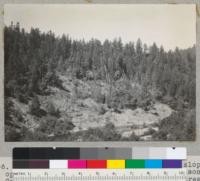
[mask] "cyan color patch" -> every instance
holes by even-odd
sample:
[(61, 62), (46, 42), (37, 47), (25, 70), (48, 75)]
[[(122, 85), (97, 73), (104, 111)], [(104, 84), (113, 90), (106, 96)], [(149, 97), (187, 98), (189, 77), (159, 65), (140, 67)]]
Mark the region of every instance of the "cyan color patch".
[(145, 168), (162, 168), (162, 160), (145, 160)]

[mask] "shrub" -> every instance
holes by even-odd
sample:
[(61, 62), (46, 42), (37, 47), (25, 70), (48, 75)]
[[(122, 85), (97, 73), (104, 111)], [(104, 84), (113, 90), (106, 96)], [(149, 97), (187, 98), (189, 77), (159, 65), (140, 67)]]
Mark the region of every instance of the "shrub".
[(140, 107), (144, 110), (147, 111), (149, 111), (152, 107), (154, 103), (154, 102), (151, 98), (151, 97), (147, 98), (143, 98), (143, 101), (142, 99), (138, 105)]
[(20, 141), (21, 137), (21, 135), (19, 131), (17, 131), (17, 129), (11, 126), (7, 125), (5, 125), (5, 141)]
[(86, 74), (86, 79), (89, 80), (94, 80), (94, 75), (92, 71), (87, 71)]
[(115, 127), (112, 122), (111, 124), (109, 121), (103, 128), (91, 128), (85, 131), (81, 131), (81, 132), (75, 134), (74, 137), (75, 138), (79, 139), (79, 138), (83, 141), (119, 141), (121, 139), (121, 135), (116, 131)]
[(115, 128), (114, 124), (109, 122), (109, 123), (106, 124), (102, 130), (102, 137), (103, 139), (101, 140), (108, 141), (117, 141), (121, 139), (121, 135), (117, 133), (116, 129)]
[(28, 130), (25, 134), (25, 135), (23, 139), (23, 141), (49, 141), (49, 139), (47, 135), (43, 132), (37, 129), (35, 130), (33, 131), (35, 132)]
[(179, 101), (175, 98), (168, 95), (167, 95), (162, 98), (162, 102), (170, 106), (171, 108), (176, 110), (178, 107), (179, 102), (178, 104)]
[(139, 141), (139, 138), (133, 131), (130, 137), (129, 136), (129, 141)]
[(83, 79), (85, 76), (85, 74), (83, 70), (80, 69), (75, 71), (75, 75), (77, 79)]
[(27, 94), (18, 93), (17, 96), (16, 96), (19, 101), (26, 104), (28, 103), (28, 98)]
[[(45, 78), (41, 84), (40, 87), (46, 89), (48, 85), (57, 87), (63, 89), (64, 89), (62, 82), (62, 80), (60, 80), (57, 74), (53, 71), (51, 73), (50, 71), (46, 74)], [(41, 92), (45, 91), (43, 89), (42, 88)]]
[(12, 116), (11, 116), (14, 110), (13, 103), (10, 99), (6, 98), (5, 101), (5, 124), (11, 120), (12, 120)]
[(68, 134), (70, 130), (71, 130), (75, 127), (73, 123), (71, 121), (67, 120), (63, 121), (65, 120), (58, 120), (55, 125), (55, 136), (59, 136)]
[(38, 126), (37, 131), (45, 133), (47, 135), (54, 133), (55, 123), (56, 125), (57, 119), (57, 118), (53, 116), (47, 116), (42, 120), (41, 121), (39, 127)]
[(29, 110), (32, 115), (40, 116), (40, 104), (39, 100), (37, 96), (34, 96), (29, 106)]
[(80, 138), (84, 141), (102, 141), (102, 132), (100, 128), (90, 128), (86, 131), (84, 131), (78, 136), (79, 140)]
[(106, 100), (106, 96), (104, 92), (103, 94), (101, 87), (100, 87), (96, 85), (94, 85), (91, 90), (92, 92), (92, 98), (98, 103), (100, 103), (105, 104)]
[(74, 90), (73, 90), (77, 98), (81, 99), (85, 99), (90, 97), (91, 95), (91, 91), (89, 86), (81, 81), (75, 81), (74, 86)]
[(15, 90), (17, 86), (17, 82), (15, 80), (11, 80), (6, 84), (5, 85), (5, 96), (15, 97)]
[(64, 136), (68, 134), (74, 127), (74, 126), (70, 119), (62, 120), (55, 118), (57, 117), (51, 116), (47, 116), (42, 120), (38, 129), (36, 130), (39, 132), (45, 133), (46, 137), (49, 137), (51, 134), (52, 139), (54, 139), (58, 136)]
[(106, 113), (107, 111), (107, 107), (106, 109), (105, 105), (101, 105), (99, 110), (99, 114), (102, 115)]
[(137, 108), (137, 98), (135, 98), (131, 92), (129, 91), (131, 90), (123, 90), (115, 89), (113, 92), (111, 97), (108, 102), (108, 107), (116, 109), (122, 109), (126, 108), (131, 109), (133, 110)]
[(58, 108), (57, 110), (52, 102), (49, 102), (47, 106), (47, 113), (48, 113), (53, 116), (58, 117), (60, 117), (60, 112)]
[(23, 114), (20, 110), (16, 110), (14, 106), (13, 107), (13, 102), (9, 99), (5, 99), (5, 140), (8, 141), (21, 141), (19, 140), (23, 139), (23, 126), (26, 121), (23, 116)]
[(65, 87), (64, 89), (63, 84), (62, 79), (61, 81), (57, 75), (55, 75), (54, 82), (54, 86), (55, 86), (61, 89), (65, 90)]
[(195, 138), (195, 122), (196, 120), (195, 115), (195, 111), (193, 110), (184, 110), (177, 112), (173, 112), (170, 117), (168, 117), (162, 120), (159, 124), (159, 131), (152, 135), (155, 140), (164, 140), (177, 141), (177, 140), (181, 141), (185, 141), (194, 140)]

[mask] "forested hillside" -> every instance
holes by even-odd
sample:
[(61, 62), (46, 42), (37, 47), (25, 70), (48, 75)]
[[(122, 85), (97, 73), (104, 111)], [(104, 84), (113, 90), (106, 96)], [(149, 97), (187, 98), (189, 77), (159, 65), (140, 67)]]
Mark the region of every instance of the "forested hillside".
[[(63, 140), (70, 141), (95, 141), (124, 140), (128, 141), (153, 140), (194, 140), (195, 136), (196, 68), (196, 63), (195, 46), (184, 50), (176, 48), (174, 51), (165, 51), (163, 47), (158, 47), (155, 42), (150, 48), (139, 39), (135, 42), (123, 43), (121, 39), (117, 37), (114, 41), (106, 40), (103, 43), (97, 39), (91, 39), (90, 41), (70, 39), (70, 35), (64, 35), (61, 37), (55, 36), (53, 32), (44, 33), (36, 28), (32, 28), (30, 32), (26, 32), (19, 24), (14, 25), (12, 23), (9, 27), (5, 27), (4, 34), (5, 66), (5, 128), (7, 141), (59, 141)], [(127, 110), (135, 111), (140, 109), (144, 111), (143, 115), (154, 115), (157, 121), (153, 123), (147, 123), (141, 124), (129, 123), (130, 136), (123, 136), (113, 120), (108, 120), (114, 113), (119, 116), (125, 114)], [(84, 117), (87, 111), (92, 123), (95, 118), (96, 126), (89, 126), (90, 122), (87, 123), (87, 129), (79, 129), (75, 131), (76, 126), (76, 122), (81, 116), (80, 122), (86, 120)], [(158, 105), (168, 105), (172, 111), (170, 115), (163, 117), (158, 113)], [(147, 128), (142, 134), (137, 135), (135, 130)], [(89, 113), (95, 107), (96, 109)]]

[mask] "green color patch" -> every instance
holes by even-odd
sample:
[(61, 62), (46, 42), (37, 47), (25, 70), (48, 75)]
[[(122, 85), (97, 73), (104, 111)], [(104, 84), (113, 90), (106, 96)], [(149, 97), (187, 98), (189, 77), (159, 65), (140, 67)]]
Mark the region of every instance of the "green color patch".
[(126, 168), (145, 168), (145, 160), (126, 160), (125, 165)]

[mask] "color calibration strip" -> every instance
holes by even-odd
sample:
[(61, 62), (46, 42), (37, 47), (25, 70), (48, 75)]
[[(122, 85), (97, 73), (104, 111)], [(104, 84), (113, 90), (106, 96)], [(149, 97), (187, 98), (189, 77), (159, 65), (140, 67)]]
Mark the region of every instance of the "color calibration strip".
[(186, 148), (182, 147), (173, 148), (171, 147), (146, 147), (124, 148), (116, 148), (118, 147), (112, 148), (56, 148), (56, 149), (44, 147), (45, 148), (39, 147), (35, 147), (33, 148), (14, 148), (13, 151), (13, 160), (29, 160), (27, 159), (34, 160), (61, 160), (59, 159), (66, 160), (74, 159), (76, 160), (80, 159), (87, 160), (99, 160), (122, 159), (126, 159), (124, 160), (133, 159), (159, 159), (182, 160), (187, 159), (187, 155)]
[(140, 159), (136, 160), (132, 160), (131, 159), (127, 160), (13, 160), (13, 168), (16, 169), (140, 169), (149, 168), (153, 169), (170, 168), (182, 168), (182, 160), (149, 160), (151, 159), (145, 160)]

